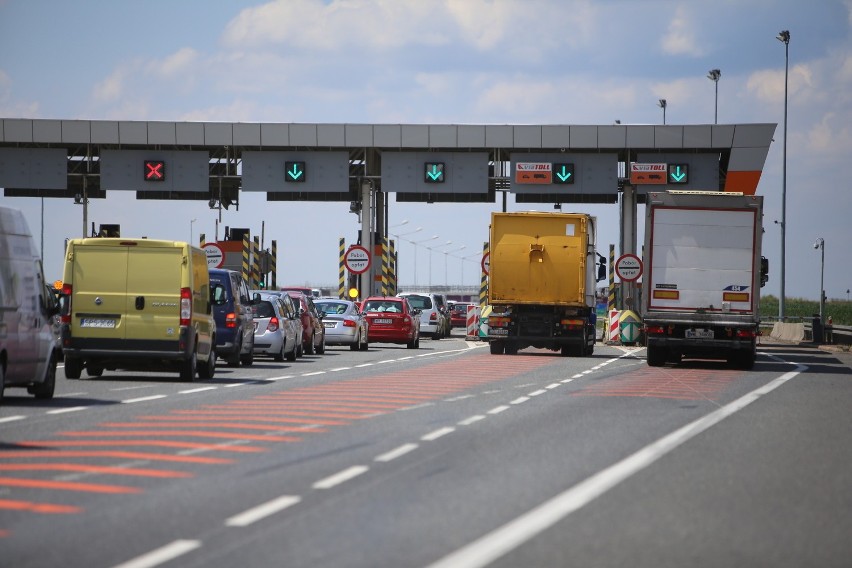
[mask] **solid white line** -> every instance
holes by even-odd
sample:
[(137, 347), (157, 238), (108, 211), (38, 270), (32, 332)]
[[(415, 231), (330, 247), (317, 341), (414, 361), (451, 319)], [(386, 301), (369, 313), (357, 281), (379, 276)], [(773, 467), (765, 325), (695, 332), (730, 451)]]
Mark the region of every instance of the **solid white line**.
[(124, 400), (119, 402), (126, 404), (141, 402), (159, 399), (166, 398), (167, 395), (154, 395), (152, 396), (144, 397)]
[(151, 568), (172, 560), (201, 546), (201, 541), (195, 540), (176, 540), (176, 541), (124, 563), (118, 565), (113, 568)]
[(60, 414), (77, 411), (84, 410), (89, 407), (81, 406), (71, 407), (47, 411), (46, 414)]
[(497, 407), (496, 407), (488, 411), (487, 410), (487, 414), (497, 414), (509, 409), (511, 407), (503, 405), (502, 405)]
[(529, 393), (527, 395), (531, 397), (538, 396), (545, 393), (547, 391), (543, 389), (540, 389)]
[(375, 461), (380, 462), (389, 462), (418, 448), (418, 444), (413, 443), (409, 443), (401, 446), (384, 454), (380, 455), (375, 458)]
[(300, 376), (304, 376), (302, 377), (312, 376), (324, 374), (327, 372), (325, 371), (314, 371), (316, 372), (305, 373)]
[(250, 383), (247, 382), (236, 382), (238, 383), (233, 383), (225, 385), (224, 384), (224, 388), (231, 388), (243, 386), (244, 386)]
[(529, 400), (530, 400), (530, 398), (526, 396), (522, 396), (510, 402), (510, 404), (515, 405), (523, 403)]
[(688, 441), (782, 385), (805, 370), (806, 366), (798, 365), (796, 369), (751, 392), (705, 416), (663, 437), (626, 458), (588, 478), (548, 501), (432, 564), (427, 568), (479, 568), (487, 565), (546, 530), (569, 515), (586, 505)]
[(433, 441), (439, 438), (451, 433), (455, 431), (455, 428), (451, 427), (445, 427), (434, 431), (421, 437), (421, 440), (426, 441)]
[(279, 512), (300, 502), (301, 498), (297, 496), (285, 495), (236, 515), (226, 520), (225, 523), (227, 526), (240, 527), (245, 527), (257, 521)]
[(337, 372), (351, 369), (351, 367), (338, 367), (340, 368), (335, 368), (328, 370), (331, 372)]
[(485, 416), (481, 415), (475, 415), (459, 422), (457, 423), (462, 426), (467, 426), (479, 421), (480, 421), (486, 418)]
[(355, 366), (356, 368), (360, 368), (372, 366), (374, 364), (372, 363), (363, 363), (365, 364), (360, 364)]
[(211, 390), (215, 390), (219, 387), (211, 386), (207, 386), (209, 387), (204, 387), (193, 389), (181, 391), (179, 391), (179, 394), (189, 394), (206, 391)]
[(264, 379), (266, 381), (275, 381), (289, 379), (294, 377), (294, 375), (283, 375), (285, 376), (271, 377)]
[(328, 489), (354, 478), (368, 471), (370, 467), (366, 466), (353, 466), (345, 470), (316, 482), (313, 484), (313, 488), (318, 489)]
[(396, 360), (401, 361), (409, 360), (414, 358), (414, 356), (405, 356), (407, 357), (402, 357)]
[(11, 416), (3, 418), (0, 418), (0, 423), (4, 423), (9, 422), (25, 419), (27, 417), (23, 415), (14, 415), (16, 416)]

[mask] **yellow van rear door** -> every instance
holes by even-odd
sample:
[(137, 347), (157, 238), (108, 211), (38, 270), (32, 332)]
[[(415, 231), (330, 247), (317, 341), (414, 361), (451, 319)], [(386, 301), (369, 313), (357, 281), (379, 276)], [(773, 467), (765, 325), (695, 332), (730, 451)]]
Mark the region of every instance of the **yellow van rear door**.
[(183, 257), (181, 248), (169, 247), (138, 247), (130, 251), (127, 262), (126, 339), (165, 340), (179, 340), (181, 274)]
[(126, 309), (127, 247), (91, 245), (75, 246), (73, 267), (72, 336), (82, 338), (94, 338), (125, 339), (125, 332), (123, 318)]

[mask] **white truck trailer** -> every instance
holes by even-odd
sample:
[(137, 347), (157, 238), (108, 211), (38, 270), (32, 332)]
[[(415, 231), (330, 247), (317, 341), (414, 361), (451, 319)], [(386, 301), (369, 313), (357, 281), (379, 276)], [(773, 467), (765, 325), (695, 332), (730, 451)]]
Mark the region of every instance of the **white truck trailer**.
[(648, 193), (646, 205), (644, 262), (645, 268), (642, 285), (642, 316), (647, 348), (647, 363), (651, 366), (661, 366), (668, 362), (679, 362), (683, 357), (722, 358), (738, 368), (751, 369), (756, 359), (756, 340), (759, 333), (759, 311), (760, 289), (768, 279), (768, 261), (761, 256), (763, 197), (720, 192), (669, 191)]

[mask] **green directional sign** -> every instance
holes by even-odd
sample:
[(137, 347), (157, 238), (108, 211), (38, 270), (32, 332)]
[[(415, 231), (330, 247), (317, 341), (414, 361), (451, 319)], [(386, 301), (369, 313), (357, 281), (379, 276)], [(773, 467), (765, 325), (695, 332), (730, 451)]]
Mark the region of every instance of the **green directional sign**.
[(668, 184), (684, 184), (688, 183), (688, 165), (681, 163), (679, 164), (668, 164)]
[(444, 162), (425, 162), (424, 167), (425, 183), (445, 183), (444, 166)]
[(574, 184), (574, 163), (553, 163), (552, 178), (552, 184)]
[(304, 161), (285, 161), (285, 182), (294, 183), (304, 183), (306, 179), (306, 169)]

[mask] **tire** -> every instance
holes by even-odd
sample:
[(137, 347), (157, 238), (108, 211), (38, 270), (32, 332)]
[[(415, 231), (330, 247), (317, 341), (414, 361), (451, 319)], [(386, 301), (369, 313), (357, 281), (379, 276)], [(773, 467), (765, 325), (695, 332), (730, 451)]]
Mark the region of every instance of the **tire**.
[(0, 405), (2, 405), (3, 396), (5, 388), (5, 373), (2, 365), (0, 365)]
[(240, 363), (244, 366), (248, 366), (246, 367), (253, 365), (254, 360), (254, 356), (253, 353), (247, 353), (249, 354), (244, 354), (240, 356)]
[(320, 343), (315, 349), (316, 354), (317, 354), (321, 355), (325, 353), (325, 333), (323, 332)]
[(406, 344), (407, 348), (410, 349), (418, 349), (419, 347), (419, 335), (418, 335), (411, 341)]
[(365, 335), (363, 343), (360, 344), (359, 349), (361, 351), (368, 351), (369, 347), (368, 339)]
[(282, 340), (282, 345), (280, 351), (273, 356), (273, 360), (276, 362), (283, 362), (287, 354), (285, 353), (286, 343), (286, 337)]
[(294, 353), (297, 358), (300, 358), (304, 356), (303, 346), (301, 342), (302, 341), (296, 340), (297, 345), (294, 348)]
[(505, 350), (505, 344), (504, 340), (494, 340), (489, 342), (489, 350), (492, 355), (502, 355)]
[(668, 356), (668, 349), (659, 346), (649, 345), (647, 348), (647, 365), (654, 367), (660, 367), (664, 365)]
[(79, 359), (66, 356), (65, 359), (64, 372), (67, 379), (79, 379), (83, 368), (81, 360)]
[(505, 346), (505, 354), (508, 355), (517, 355), (517, 354), (519, 350), (518, 345), (514, 343), (507, 342)]
[(90, 364), (87, 363), (86, 368), (86, 373), (88, 377), (98, 377), (102, 376), (104, 369), (102, 366)]
[(215, 373), (216, 363), (216, 359), (215, 344), (213, 344), (207, 361), (205, 364), (198, 368), (198, 374), (199, 378), (203, 380), (207, 380), (212, 379)]
[(240, 356), (242, 349), (242, 342), (236, 348), (233, 353), (225, 357), (226, 364), (230, 367), (238, 367), (240, 363)]
[(356, 341), (349, 345), (351, 351), (357, 351), (361, 349), (361, 334), (359, 333), (355, 340)]
[[(287, 361), (291, 362), (295, 361), (298, 355), (298, 351), (302, 345), (297, 341), (290, 353), (286, 353), (285, 357)], [(286, 338), (285, 341), (286, 344)]]
[(314, 352), (314, 347), (313, 343), (314, 339), (314, 334), (312, 334), (309, 340), (305, 343), (304, 348), (304, 353), (308, 355), (312, 355)]
[(197, 372), (197, 353), (195, 348), (193, 351), (188, 359), (181, 364), (180, 375), (181, 380), (185, 382), (194, 382)]

